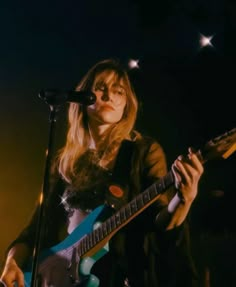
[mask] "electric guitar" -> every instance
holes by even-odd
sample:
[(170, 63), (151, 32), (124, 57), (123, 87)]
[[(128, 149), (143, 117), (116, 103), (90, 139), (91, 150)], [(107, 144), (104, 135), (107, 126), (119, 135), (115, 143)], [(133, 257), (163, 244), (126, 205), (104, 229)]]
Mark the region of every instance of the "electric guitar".
[[(171, 170), (165, 176), (153, 184), (137, 196), (130, 202), (117, 211), (105, 221), (99, 221), (101, 215), (107, 207), (104, 205), (98, 207), (84, 219), (74, 231), (61, 242), (54, 246), (41, 252), (39, 257), (38, 274), (41, 280), (40, 287), (73, 287), (77, 286), (94, 287), (99, 287), (99, 279), (90, 272), (93, 264), (109, 251), (109, 241), (116, 232), (122, 228), (154, 202), (157, 200), (160, 195), (171, 186), (175, 184), (175, 179)], [(212, 159), (227, 158), (236, 150), (236, 128), (235, 128), (207, 142), (203, 148), (197, 151), (199, 157), (202, 163)], [(31, 263), (24, 271), (25, 283), (25, 287), (30, 287), (32, 275), (31, 268)]]

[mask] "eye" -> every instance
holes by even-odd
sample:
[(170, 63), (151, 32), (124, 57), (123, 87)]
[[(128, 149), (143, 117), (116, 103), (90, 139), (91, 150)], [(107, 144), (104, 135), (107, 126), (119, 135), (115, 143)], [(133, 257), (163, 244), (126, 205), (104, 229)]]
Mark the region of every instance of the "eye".
[(125, 97), (126, 93), (124, 89), (122, 88), (115, 88), (114, 87), (113, 92), (118, 95), (123, 97), (124, 95)]
[(119, 95), (124, 96), (125, 95), (125, 91), (123, 89), (119, 89), (118, 92)]
[(104, 83), (100, 82), (99, 82), (95, 84), (95, 89), (94, 87), (95, 91), (99, 91), (97, 90), (101, 91), (105, 91), (106, 89), (106, 87)]

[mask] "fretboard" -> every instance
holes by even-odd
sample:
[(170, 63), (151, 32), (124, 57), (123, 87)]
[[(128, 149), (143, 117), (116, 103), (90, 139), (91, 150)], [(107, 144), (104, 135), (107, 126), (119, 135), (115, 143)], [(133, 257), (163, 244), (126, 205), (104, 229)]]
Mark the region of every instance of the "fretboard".
[(166, 176), (162, 177), (161, 179), (154, 183), (141, 193), (106, 220), (98, 227), (90, 233), (83, 237), (79, 245), (79, 256), (82, 256), (104, 239), (110, 236), (115, 233), (149, 206), (158, 199), (159, 195), (169, 188), (170, 186), (174, 184), (174, 177), (172, 171), (169, 171)]

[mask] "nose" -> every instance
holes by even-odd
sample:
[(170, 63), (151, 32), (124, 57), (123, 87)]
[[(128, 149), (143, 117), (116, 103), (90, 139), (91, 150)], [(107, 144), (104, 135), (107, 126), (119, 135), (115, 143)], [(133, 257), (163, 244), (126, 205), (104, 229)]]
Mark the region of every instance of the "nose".
[(105, 89), (103, 92), (103, 94), (101, 98), (102, 100), (106, 102), (110, 100), (110, 93), (109, 89)]

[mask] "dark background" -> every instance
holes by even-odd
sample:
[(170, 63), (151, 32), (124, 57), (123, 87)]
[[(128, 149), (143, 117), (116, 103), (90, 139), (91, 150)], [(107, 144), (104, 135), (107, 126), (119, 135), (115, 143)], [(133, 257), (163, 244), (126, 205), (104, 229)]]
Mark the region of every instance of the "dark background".
[[(48, 144), (49, 108), (38, 96), (39, 91), (46, 88), (73, 89), (82, 76), (95, 62), (108, 57), (120, 58), (126, 65), (130, 59), (139, 59), (139, 69), (130, 70), (130, 74), (140, 102), (139, 118), (137, 124), (138, 129), (157, 138), (166, 152), (169, 166), (179, 154), (185, 153), (188, 146), (198, 146), (236, 126), (235, 99), (235, 59), (236, 43), (235, 39), (236, 21), (235, 5), (233, 1), (213, 0), (188, 0), (164, 1), (155, 0), (85, 1), (8, 1), (2, 0), (0, 4), (0, 125), (1, 132), (0, 219), (1, 234), (0, 241), (0, 260), (2, 260), (5, 248), (22, 228), (30, 215), (40, 191), (43, 180), (45, 153)], [(226, 160), (219, 160), (206, 163), (204, 175), (200, 184), (199, 195), (192, 207), (190, 215), (193, 252), (202, 283), (210, 273), (210, 286), (236, 286), (235, 241), (235, 226), (234, 217), (236, 184), (235, 153)], [(65, 122), (64, 107), (62, 107), (57, 123), (56, 145), (60, 145), (64, 139)], [(200, 34), (213, 37), (211, 41), (212, 46), (200, 47)]]

